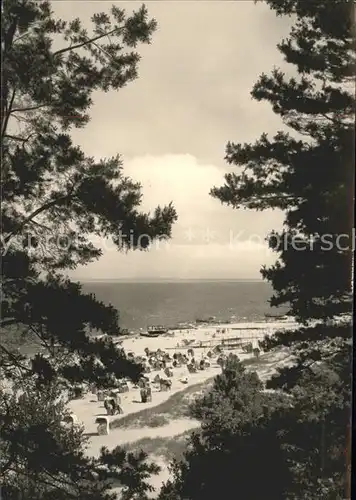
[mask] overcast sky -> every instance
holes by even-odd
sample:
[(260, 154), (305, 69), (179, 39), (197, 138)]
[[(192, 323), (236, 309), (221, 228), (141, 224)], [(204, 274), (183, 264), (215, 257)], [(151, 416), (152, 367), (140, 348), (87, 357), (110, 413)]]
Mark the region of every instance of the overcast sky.
[[(146, 2), (150, 13), (159, 23), (151, 45), (138, 48), (142, 58), (139, 69), (139, 78), (121, 91), (95, 94), (90, 123), (85, 129), (73, 133), (74, 138), (89, 156), (106, 157), (119, 153), (123, 155), (125, 173), (143, 184), (144, 199), (142, 209), (148, 209), (173, 201), (179, 216), (170, 244), (161, 244), (147, 252), (118, 253), (110, 242), (101, 242), (105, 247), (104, 254), (99, 261), (73, 272), (72, 277), (89, 279), (166, 277), (179, 278), (259, 278), (260, 267), (276, 260), (266, 248), (263, 239), (271, 229), (280, 227), (282, 218), (279, 212), (236, 211), (209, 196), (210, 187), (223, 184), (223, 174), (231, 169), (224, 161), (225, 147), (229, 140), (236, 142), (254, 141), (262, 132), (273, 133), (282, 127), (280, 119), (273, 114), (268, 104), (251, 101), (250, 92), (254, 83), (262, 72), (270, 72), (273, 67), (285, 65), (275, 45), (289, 32), (289, 20), (278, 18), (263, 4), (256, 4), (251, 0), (230, 2), (218, 1), (166, 1)], [(109, 9), (112, 2), (54, 1), (54, 11), (64, 19), (78, 17), (88, 21), (93, 13)], [(129, 11), (142, 2), (118, 2)]]

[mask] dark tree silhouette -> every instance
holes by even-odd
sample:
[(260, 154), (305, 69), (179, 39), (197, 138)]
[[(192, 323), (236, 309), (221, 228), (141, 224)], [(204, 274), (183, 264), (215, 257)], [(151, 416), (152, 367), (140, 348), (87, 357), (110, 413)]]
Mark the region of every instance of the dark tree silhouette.
[[(9, 0), (2, 7), (2, 63), (1, 110), (2, 188), (1, 223), (2, 274), (0, 366), (1, 376), (13, 391), (15, 383), (24, 395), (20, 403), (15, 393), (8, 401), (7, 392), (2, 393), (2, 430), (1, 481), (6, 499), (83, 498), (110, 499), (106, 471), (113, 470), (113, 479), (121, 469), (120, 481), (128, 487), (127, 498), (144, 498), (148, 487), (144, 480), (148, 472), (156, 469), (146, 465), (144, 456), (132, 457), (119, 450), (103, 455), (98, 463), (85, 458), (79, 448), (80, 438), (73, 440), (69, 448), (61, 440), (67, 438), (58, 427), (60, 413), (53, 398), (44, 403), (42, 394), (60, 383), (86, 382), (105, 387), (124, 377), (138, 379), (142, 370), (110, 341), (93, 339), (87, 334), (91, 331), (111, 335), (120, 333), (118, 312), (110, 305), (101, 303), (92, 295), (84, 294), (80, 285), (66, 278), (65, 271), (90, 262), (100, 257), (102, 251), (91, 242), (93, 235), (110, 238), (119, 251), (146, 249), (154, 238), (169, 238), (176, 215), (173, 206), (159, 207), (151, 214), (140, 211), (141, 186), (125, 176), (120, 156), (104, 159), (90, 158), (71, 141), (70, 130), (86, 126), (94, 91), (118, 90), (137, 77), (137, 68), (140, 57), (134, 48), (141, 43), (150, 43), (156, 24), (143, 6), (129, 16), (116, 5), (107, 13), (97, 13), (92, 18), (91, 30), (85, 29), (78, 18), (68, 22), (54, 18), (49, 1)], [(34, 353), (29, 360), (15, 349), (18, 336)], [(37, 411), (31, 401), (43, 406), (43, 411)], [(50, 425), (48, 418), (53, 412), (56, 416)], [(53, 47), (54, 39), (60, 44), (56, 51)], [(22, 446), (13, 443), (19, 437)], [(44, 450), (42, 443), (48, 443), (48, 450)]]
[(262, 269), (262, 276), (272, 283), (275, 293), (271, 300), (271, 306), (289, 305), (291, 314), (301, 323), (301, 328), (296, 331), (277, 335), (264, 345), (269, 348), (282, 345), (291, 347), (298, 358), (300, 368), (343, 350), (348, 351), (351, 337), (350, 318), (352, 307), (352, 242), (354, 179), (353, 156), (355, 99), (354, 95), (355, 43), (353, 35), (354, 6), (349, 2), (305, 2), (297, 0), (285, 1), (268, 0), (267, 4), (279, 15), (295, 15), (295, 22), (289, 38), (277, 45), (287, 62), (294, 65), (298, 76), (288, 79), (280, 69), (274, 69), (271, 76), (262, 75), (252, 90), (253, 99), (269, 101), (291, 133), (279, 132), (271, 139), (265, 134), (254, 144), (228, 144), (226, 158), (229, 163), (243, 168), (242, 173), (231, 173), (226, 176), (224, 186), (212, 189), (212, 195), (237, 209), (241, 207), (258, 209), (277, 208), (285, 212), (284, 230), (280, 233), (273, 232), (269, 237), (269, 244), (278, 254), (278, 260), (274, 266)]
[[(220, 497), (223, 487), (234, 498), (338, 499), (349, 498), (349, 466), (344, 448), (350, 446), (351, 369), (352, 243), (354, 180), (354, 116), (355, 106), (354, 83), (355, 66), (354, 5), (350, 2), (290, 0), (265, 0), (277, 15), (293, 16), (294, 23), (289, 37), (277, 45), (286, 61), (294, 66), (297, 76), (289, 78), (278, 68), (269, 76), (263, 73), (251, 92), (253, 99), (270, 102), (274, 112), (280, 116), (290, 132), (280, 131), (271, 139), (265, 133), (253, 144), (227, 143), (226, 161), (241, 170), (225, 175), (225, 186), (212, 188), (212, 196), (236, 209), (279, 209), (285, 212), (284, 230), (269, 235), (269, 245), (279, 255), (275, 266), (262, 269), (262, 274), (274, 287), (271, 306), (287, 305), (300, 326), (297, 330), (278, 333), (261, 344), (265, 351), (287, 347), (294, 358), (294, 364), (280, 369), (267, 385), (269, 389), (284, 390), (291, 404), (273, 411), (269, 407), (260, 422), (251, 417), (246, 426), (234, 412), (247, 391), (240, 384), (229, 394), (221, 386), (219, 398), (212, 391), (204, 400), (204, 414), (201, 409), (197, 415), (202, 421), (202, 432), (192, 439), (184, 461), (173, 465), (173, 478), (161, 491), (161, 500), (196, 500)], [(256, 399), (250, 399), (244, 411), (248, 414)], [(274, 473), (273, 462), (280, 467), (280, 478)]]
[[(3, 68), (1, 131), (3, 160), (2, 179), (2, 289), (3, 293), (1, 326), (21, 325), (38, 338), (46, 349), (57, 342), (67, 349), (78, 352), (90, 361), (95, 352), (112, 357), (112, 347), (90, 343), (85, 335), (89, 328), (111, 334), (118, 332), (118, 312), (112, 307), (99, 302), (92, 296), (83, 294), (79, 285), (72, 283), (59, 273), (64, 270), (88, 263), (102, 255), (89, 238), (94, 234), (111, 238), (119, 250), (142, 249), (149, 246), (149, 238), (139, 238), (143, 233), (151, 238), (169, 237), (176, 215), (172, 206), (157, 208), (153, 216), (139, 211), (141, 199), (140, 185), (124, 176), (120, 157), (98, 160), (86, 157), (79, 147), (73, 145), (69, 132), (71, 127), (83, 127), (89, 119), (88, 111), (92, 102), (93, 90), (118, 90), (136, 77), (139, 55), (131, 50), (139, 43), (148, 43), (156, 25), (155, 20), (149, 20), (145, 6), (129, 17), (117, 7), (112, 7), (111, 14), (99, 13), (93, 16), (91, 34), (84, 29), (78, 19), (68, 22), (54, 19), (48, 2), (21, 1), (9, 0), (4, 7), (2, 30)], [(52, 36), (62, 36), (64, 47), (56, 51), (52, 49)]]
[(282, 498), (292, 481), (292, 476), (282, 448), (283, 436), (280, 425), (282, 418), (280, 414), (281, 410), (290, 406), (289, 398), (284, 395), (278, 396), (264, 392), (262, 383), (256, 373), (248, 373), (236, 356), (229, 356), (221, 374), (215, 378), (212, 388), (192, 404), (191, 415), (201, 421), (201, 431), (192, 434), (183, 462), (173, 462), (172, 467), (173, 478), (164, 485), (160, 493), (159, 500), (205, 499), (212, 500), (223, 494), (226, 499), (235, 499)]

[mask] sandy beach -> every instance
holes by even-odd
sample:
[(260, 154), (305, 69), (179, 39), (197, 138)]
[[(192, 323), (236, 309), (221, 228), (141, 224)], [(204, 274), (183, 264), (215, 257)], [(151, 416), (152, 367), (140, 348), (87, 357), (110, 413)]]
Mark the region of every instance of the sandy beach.
[[(141, 403), (140, 390), (129, 383), (130, 391), (121, 395), (123, 414), (110, 417), (110, 435), (98, 435), (95, 420), (97, 416), (107, 415), (102, 401), (98, 403), (96, 394), (86, 394), (83, 399), (70, 401), (69, 407), (84, 426), (85, 432), (89, 437), (87, 453), (92, 456), (97, 456), (102, 446), (112, 449), (119, 445), (131, 450), (143, 448), (149, 455), (149, 459), (161, 466), (161, 473), (152, 478), (152, 484), (157, 490), (169, 476), (167, 462), (175, 455), (170, 453), (170, 444), (175, 449), (180, 446), (183, 450), (187, 433), (199, 426), (199, 422), (190, 418), (186, 412), (189, 402), (207, 387), (221, 370), (214, 357), (207, 369), (189, 374), (186, 365), (173, 369), (172, 386), (170, 391), (161, 391), (152, 387), (152, 402)], [(258, 347), (258, 341), (280, 329), (292, 328), (296, 325), (289, 319), (288, 321), (273, 321), (202, 326), (196, 329), (169, 332), (171, 334), (153, 338), (136, 336), (123, 339), (122, 345), (127, 353), (132, 352), (136, 355), (143, 355), (146, 347), (153, 351), (160, 349), (170, 353), (187, 351), (189, 341), (196, 345), (201, 342), (209, 347), (195, 348), (195, 357), (198, 362), (213, 345), (226, 338), (240, 337)], [(258, 364), (251, 354), (242, 353), (241, 348), (223, 351), (227, 354), (231, 352), (237, 354), (241, 361), (245, 361), (248, 367), (251, 359), (251, 367), (258, 372), (262, 380), (268, 379), (279, 365), (289, 361), (286, 353), (281, 352), (279, 356), (262, 353)], [(164, 376), (163, 371), (153, 371), (146, 375), (152, 380), (158, 374)], [(180, 379), (187, 377), (187, 383), (183, 384)]]

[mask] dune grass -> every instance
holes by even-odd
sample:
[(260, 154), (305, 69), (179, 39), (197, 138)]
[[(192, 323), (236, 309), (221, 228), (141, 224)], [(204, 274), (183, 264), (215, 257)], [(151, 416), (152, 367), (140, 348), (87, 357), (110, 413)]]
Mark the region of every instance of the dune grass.
[[(154, 407), (144, 409), (136, 413), (125, 416), (120, 419), (114, 420), (111, 424), (111, 428), (162, 427), (171, 421), (182, 418), (191, 418), (188, 410), (192, 400), (208, 388), (216, 377), (211, 377), (205, 381), (188, 387), (174, 394), (162, 403)], [(163, 457), (168, 463), (174, 459), (181, 460), (187, 447), (187, 440), (191, 434), (196, 429), (190, 429), (180, 434), (170, 437), (145, 437), (129, 443), (125, 443), (121, 446), (128, 451), (133, 451), (142, 450), (150, 456)], [(270, 365), (272, 367), (276, 362), (275, 357), (269, 353), (265, 353), (258, 358), (250, 358), (243, 361), (247, 368), (255, 369), (259, 366), (265, 368)]]
[(168, 462), (174, 459), (178, 460), (182, 459), (187, 446), (187, 439), (192, 431), (190, 430), (177, 436), (166, 438), (157, 437), (153, 438), (143, 438), (131, 443), (126, 443), (121, 446), (128, 451), (133, 451), (142, 450), (150, 456), (154, 455), (165, 458)]
[(152, 414), (149, 418), (145, 423), (145, 426), (153, 428), (160, 427), (167, 425), (170, 421), (164, 414)]
[[(172, 420), (183, 418), (190, 418), (189, 411), (189, 406), (193, 398), (200, 393), (212, 382), (214, 377), (211, 377), (204, 382), (192, 385), (172, 395), (168, 399), (157, 406), (146, 408), (138, 412), (133, 413), (112, 421), (110, 425), (112, 429), (116, 428), (159, 427), (167, 424)], [(161, 425), (157, 424), (161, 421)]]
[(273, 362), (267, 354), (263, 354), (265, 355), (260, 355), (260, 357), (259, 358), (253, 357), (246, 359), (242, 361), (242, 364), (246, 366), (246, 367), (255, 366), (257, 367), (260, 366), (272, 364)]
[[(211, 385), (215, 377), (211, 377), (203, 382), (189, 386), (182, 390), (173, 394), (165, 401), (153, 407), (145, 408), (140, 411), (113, 420), (110, 424), (110, 429), (121, 428), (161, 427), (168, 424), (170, 421), (183, 418), (191, 418), (189, 412), (189, 407), (193, 399), (198, 396)], [(280, 360), (276, 360), (272, 353), (266, 353), (261, 355), (258, 359), (253, 357), (242, 361), (244, 365), (248, 368), (254, 369), (271, 366), (280, 362)]]

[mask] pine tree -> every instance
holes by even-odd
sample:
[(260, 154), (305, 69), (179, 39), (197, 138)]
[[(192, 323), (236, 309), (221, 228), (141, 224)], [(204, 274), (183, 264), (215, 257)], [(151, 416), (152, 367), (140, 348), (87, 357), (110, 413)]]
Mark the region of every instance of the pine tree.
[[(354, 89), (355, 59), (354, 6), (352, 2), (285, 0), (267, 0), (267, 4), (279, 15), (294, 16), (295, 21), (289, 37), (277, 46), (286, 61), (294, 66), (297, 76), (289, 78), (279, 69), (274, 69), (271, 76), (263, 74), (252, 90), (252, 97), (257, 100), (270, 102), (275, 113), (279, 115), (290, 132), (280, 131), (271, 139), (265, 133), (253, 144), (227, 144), (226, 159), (230, 164), (243, 168), (243, 172), (227, 174), (224, 186), (212, 189), (212, 195), (235, 208), (280, 209), (285, 212), (284, 229), (279, 233), (273, 231), (269, 238), (269, 246), (278, 253), (278, 260), (274, 266), (262, 269), (262, 276), (271, 282), (275, 293), (271, 300), (271, 306), (287, 305), (301, 325), (297, 330), (278, 333), (263, 343), (265, 350), (287, 346), (295, 356), (295, 366), (279, 369), (279, 374), (270, 381), (268, 387), (300, 390), (305, 393), (305, 377), (309, 377), (308, 390), (324, 395), (318, 413), (309, 405), (309, 417), (314, 414), (315, 432), (324, 437), (319, 443), (318, 456), (333, 465), (335, 474), (324, 466), (304, 490), (307, 497), (344, 498), (348, 474), (343, 450), (350, 445), (346, 437), (350, 422), (351, 390), (351, 363), (350, 358), (352, 295), (352, 270), (354, 175), (354, 139), (355, 93)], [(332, 372), (338, 383), (328, 395), (334, 399), (332, 405), (326, 396), (327, 377), (320, 377), (320, 370), (326, 373)], [(308, 464), (313, 463), (311, 447), (303, 445), (306, 459), (299, 464), (299, 474), (308, 474)], [(325, 424), (329, 435), (333, 435), (335, 447), (325, 440)], [(305, 394), (305, 402), (313, 398)], [(298, 419), (296, 403), (295, 419)], [(338, 394), (344, 395), (341, 402)]]
[[(139, 43), (149, 43), (157, 22), (149, 20), (145, 6), (128, 18), (120, 8), (112, 7), (111, 14), (99, 13), (94, 15), (92, 32), (88, 33), (77, 18), (69, 23), (54, 19), (48, 2), (9, 0), (4, 7), (2, 31), (3, 71), (1, 124), (3, 161), (2, 170), (2, 289), (3, 293), (1, 326), (22, 325), (25, 331), (35, 335), (47, 349), (57, 342), (71, 352), (80, 352), (84, 363), (93, 364), (93, 356), (107, 356), (114, 370), (113, 347), (88, 341), (86, 333), (89, 328), (111, 334), (118, 332), (118, 312), (112, 307), (98, 302), (94, 296), (83, 294), (80, 286), (65, 278), (63, 271), (92, 261), (101, 256), (101, 250), (92, 244), (90, 237), (94, 234), (111, 238), (119, 250), (142, 249), (149, 246), (149, 238), (169, 237), (176, 215), (172, 206), (158, 207), (153, 215), (138, 211), (141, 200), (140, 185), (124, 176), (120, 157), (98, 160), (86, 156), (82, 150), (73, 144), (69, 132), (72, 127), (82, 127), (88, 123), (93, 90), (118, 90), (136, 77), (139, 55), (131, 49)], [(63, 38), (63, 48), (53, 51), (53, 36)], [(121, 376), (118, 362), (115, 371)]]
[[(263, 74), (252, 90), (252, 97), (257, 100), (270, 102), (274, 112), (280, 116), (291, 133), (279, 131), (271, 140), (265, 133), (253, 144), (241, 144), (227, 143), (226, 160), (234, 166), (243, 167), (242, 173), (228, 173), (223, 187), (212, 189), (212, 195), (237, 209), (246, 208), (259, 210), (280, 209), (285, 213), (283, 232), (272, 232), (269, 238), (269, 246), (278, 253), (278, 260), (274, 266), (262, 269), (262, 276), (271, 282), (275, 293), (271, 300), (271, 306), (287, 305), (302, 327), (297, 331), (277, 335), (267, 346), (290, 345), (303, 365), (315, 362), (324, 356), (329, 356), (351, 341), (350, 316), (352, 308), (352, 242), (354, 182), (353, 153), (354, 134), (353, 125), (355, 105), (354, 91), (355, 43), (352, 31), (354, 10), (351, 2), (280, 0), (267, 0), (267, 4), (279, 15), (295, 15), (295, 22), (289, 37), (277, 46), (287, 62), (294, 65), (298, 76), (288, 78), (280, 69), (274, 69), (271, 76)], [(340, 325), (340, 316), (345, 319)]]
[(68, 413), (59, 387), (45, 387), (39, 391), (30, 380), (19, 387), (20, 391), (11, 394), (0, 390), (0, 417), (1, 435), (0, 446), (1, 454), (2, 498), (7, 499), (27, 500), (61, 499), (88, 499), (113, 500), (117, 498), (116, 494), (112, 491), (112, 487), (120, 487), (122, 499), (145, 498), (150, 489), (147, 479), (159, 469), (153, 464), (147, 464), (145, 453), (128, 453), (118, 447), (111, 452), (103, 448), (99, 457), (95, 458), (88, 457), (85, 450), (89, 438), (83, 434), (84, 430), (80, 425), (71, 427), (62, 424)]
[[(314, 431), (325, 437), (325, 424), (329, 435), (334, 435), (334, 443), (339, 442), (336, 455), (331, 443), (327, 446), (323, 437), (317, 455), (334, 466), (335, 475), (324, 467), (313, 477), (314, 483), (305, 490), (306, 497), (343, 498), (348, 487), (348, 470), (343, 450), (351, 445), (347, 438), (350, 422), (351, 392), (351, 352), (352, 268), (354, 178), (355, 56), (354, 6), (352, 2), (285, 0), (267, 0), (267, 4), (279, 15), (293, 16), (295, 21), (289, 37), (277, 46), (288, 64), (294, 65), (296, 76), (289, 79), (280, 69), (274, 69), (271, 76), (263, 74), (252, 90), (252, 97), (257, 100), (270, 102), (275, 113), (279, 115), (290, 132), (280, 131), (271, 139), (265, 134), (253, 144), (227, 144), (226, 160), (234, 166), (243, 167), (242, 173), (227, 174), (225, 186), (212, 189), (212, 195), (235, 208), (280, 209), (285, 212), (284, 229), (281, 233), (271, 232), (268, 245), (278, 253), (278, 260), (274, 266), (262, 269), (262, 276), (271, 282), (275, 293), (271, 300), (271, 306), (287, 305), (301, 325), (297, 330), (278, 333), (263, 343), (265, 350), (288, 346), (295, 356), (296, 365), (279, 370), (279, 374), (270, 381), (269, 388), (302, 389), (306, 375), (312, 379), (307, 388), (326, 395), (327, 380), (320, 376), (319, 371), (332, 372), (339, 382), (331, 393), (334, 400), (320, 409)], [(303, 465), (299, 464), (301, 475), (308, 472), (308, 465), (312, 460), (311, 454)], [(316, 494), (316, 489), (329, 478), (331, 482)], [(305, 444), (305, 456), (311, 449)], [(309, 405), (310, 417), (314, 409)]]
[(247, 371), (237, 357), (230, 355), (221, 375), (216, 377), (211, 388), (191, 405), (191, 416), (199, 420), (202, 428), (191, 436), (182, 462), (172, 463), (172, 478), (163, 486), (158, 500), (214, 500), (222, 494), (227, 500), (233, 499), (284, 498), (284, 493), (292, 483), (292, 477), (286, 457), (281, 445), (283, 437), (280, 425), (282, 418), (281, 409), (290, 407), (288, 396), (265, 393), (263, 384), (256, 373)]
[[(145, 464), (145, 457), (128, 458), (121, 449), (101, 456), (101, 464), (81, 455), (77, 439), (72, 444), (71, 463), (80, 462), (68, 470), (57, 416), (51, 426), (44, 412), (36, 413), (30, 399), (42, 404), (41, 394), (67, 383), (93, 383), (100, 387), (112, 386), (122, 377), (138, 378), (143, 368), (128, 359), (123, 351), (109, 341), (92, 339), (88, 334), (89, 330), (111, 335), (120, 333), (118, 311), (89, 294), (84, 294), (80, 285), (69, 280), (65, 273), (79, 265), (85, 265), (101, 256), (101, 250), (92, 243), (92, 235), (111, 238), (119, 251), (146, 249), (154, 238), (169, 238), (176, 215), (173, 206), (159, 207), (151, 214), (140, 211), (141, 186), (124, 175), (121, 157), (95, 159), (87, 156), (71, 139), (71, 129), (87, 125), (94, 91), (117, 91), (136, 78), (140, 56), (135, 49), (138, 44), (149, 43), (157, 25), (143, 6), (129, 16), (117, 6), (93, 16), (90, 30), (83, 27), (79, 18), (68, 22), (54, 17), (49, 1), (9, 0), (3, 4), (2, 27), (1, 145), (2, 153), (2, 184), (1, 224), (2, 273), (0, 366), (1, 376), (14, 387), (15, 382), (25, 394), (29, 391), (24, 410), (15, 395), (8, 401), (7, 392), (2, 393), (2, 485), (7, 488), (6, 498), (88, 498), (109, 499), (106, 470), (121, 469), (121, 477), (128, 486), (127, 499), (140, 493), (144, 499), (147, 488), (142, 486), (147, 473), (156, 469)], [(14, 340), (20, 336), (36, 350), (29, 360), (15, 349)], [(32, 452), (41, 446), (42, 439), (51, 447), (32, 462)], [(54, 400), (50, 399), (45, 407), (59, 416)], [(45, 487), (40, 481), (52, 474), (56, 478)], [(56, 467), (50, 470), (48, 458), (53, 453)], [(23, 446), (15, 448), (14, 439), (20, 434)], [(71, 490), (74, 483), (82, 486), (80, 495)], [(10, 465), (17, 467), (17, 486)], [(61, 48), (54, 49), (54, 38)], [(72, 485), (67, 492), (66, 480)], [(96, 476), (102, 467), (102, 478)]]

